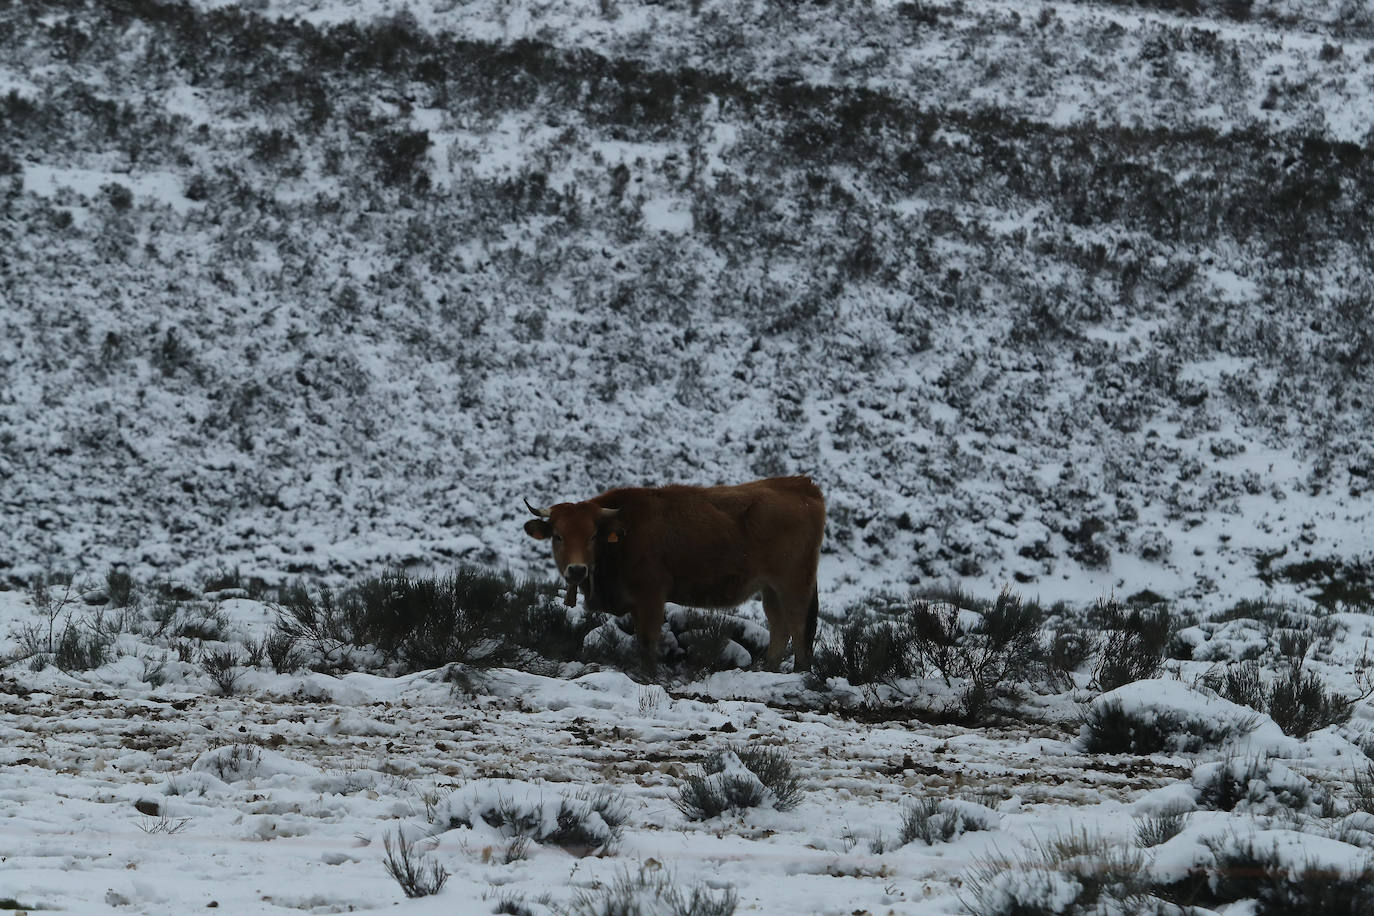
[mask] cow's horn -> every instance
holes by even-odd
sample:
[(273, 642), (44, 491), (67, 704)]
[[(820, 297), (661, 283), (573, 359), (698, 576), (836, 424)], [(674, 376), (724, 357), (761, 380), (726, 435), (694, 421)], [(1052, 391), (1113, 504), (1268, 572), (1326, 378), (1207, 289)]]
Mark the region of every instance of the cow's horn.
[(600, 517), (604, 519), (617, 517), (622, 510), (618, 507), (614, 508), (602, 507), (600, 511)]
[(531, 505), (526, 497), (524, 500), (526, 506), (533, 515), (539, 518), (547, 520), (550, 516), (550, 509), (538, 509)]

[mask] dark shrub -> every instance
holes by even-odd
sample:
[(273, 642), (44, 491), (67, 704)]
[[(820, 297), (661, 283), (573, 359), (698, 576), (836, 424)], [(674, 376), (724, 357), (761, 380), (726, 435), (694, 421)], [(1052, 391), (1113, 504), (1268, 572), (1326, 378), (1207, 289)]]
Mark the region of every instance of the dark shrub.
[(1145, 858), (1139, 851), (1085, 830), (1061, 834), (1039, 843), (1037, 850), (1018, 858), (1002, 856), (977, 861), (965, 883), (968, 894), (963, 905), (976, 916), (1086, 916), (1103, 913), (1147, 913), (1156, 911), (1150, 896), (1151, 884)]
[(106, 588), (110, 605), (116, 608), (128, 607), (132, 602), (134, 594), (134, 583), (130, 574), (126, 571), (112, 566), (106, 573)]
[(231, 649), (223, 649), (203, 653), (199, 662), (202, 668), (217, 686), (221, 694), (226, 697), (235, 695), (238, 681), (242, 674), (239, 655)]
[(1300, 665), (1291, 665), (1273, 684), (1268, 697), (1268, 714), (1288, 736), (1303, 737), (1315, 730), (1348, 721), (1353, 713), (1354, 701), (1329, 692), (1318, 676), (1312, 672), (1305, 672)]
[(818, 640), (812, 659), (812, 673), (818, 677), (843, 677), (851, 684), (890, 683), (900, 678), (910, 677), (919, 671), (903, 628), (894, 622), (854, 619), (844, 625), (835, 636)]
[(686, 916), (732, 916), (737, 906), (737, 894), (732, 888), (716, 891), (694, 886), (689, 892), (676, 886), (671, 875), (663, 871), (642, 867), (637, 875), (626, 873), (610, 884), (594, 891), (582, 892), (564, 912), (569, 916)]
[(1331, 693), (1317, 674), (1304, 670), (1301, 654), (1297, 654), (1294, 661), (1283, 667), (1278, 676), (1268, 685), (1264, 683), (1258, 663), (1252, 660), (1229, 666), (1216, 686), (1219, 693), (1230, 700), (1268, 714), (1286, 735), (1303, 738), (1312, 731), (1349, 721), (1356, 700)]
[(1310, 784), (1300, 776), (1273, 762), (1262, 758), (1229, 758), (1222, 761), (1201, 767), (1195, 778), (1198, 790), (1198, 804), (1208, 810), (1232, 812), (1241, 804), (1272, 810), (1282, 808), (1297, 812), (1305, 810), (1314, 799)]
[(415, 852), (415, 842), (407, 840), (398, 830), (394, 844), (390, 834), (384, 835), (385, 869), (397, 882), (407, 897), (416, 898), (437, 894), (450, 876), (446, 869), (435, 861)]
[(1215, 861), (1208, 867), (1195, 869), (1189, 879), (1167, 887), (1156, 887), (1156, 894), (1182, 906), (1201, 906), (1213, 908), (1240, 901), (1254, 901), (1252, 912), (1260, 916), (1289, 916), (1293, 914), (1343, 914), (1350, 916), (1374, 912), (1374, 867), (1367, 863), (1349, 870), (1322, 867), (1309, 863), (1296, 867), (1285, 862), (1276, 847), (1264, 848), (1253, 839), (1232, 836), (1207, 840)]
[(1217, 721), (1199, 716), (1189, 716), (1180, 711), (1153, 709), (1127, 711), (1119, 701), (1095, 703), (1084, 716), (1083, 748), (1090, 753), (1120, 753), (1149, 754), (1165, 751), (1191, 753), (1209, 746), (1217, 746), (1232, 736), (1253, 729), (1255, 722)]
[(401, 186), (422, 190), (428, 186), (429, 178), (424, 169), (425, 157), (431, 142), (427, 131), (392, 130), (384, 133), (374, 142), (373, 149), (379, 161), (379, 175), (384, 183), (395, 186)]
[[(702, 774), (689, 777), (682, 787), (675, 805), (691, 820), (706, 820), (728, 811), (760, 806), (771, 794), (773, 807), (779, 810), (789, 810), (801, 802), (802, 791), (786, 754), (777, 749), (746, 746), (717, 751), (704, 762)], [(741, 765), (748, 773), (737, 772)]]
[(97, 629), (86, 633), (75, 623), (69, 623), (63, 630), (53, 649), (53, 663), (63, 672), (83, 671), (100, 667), (104, 662), (111, 643)]
[(799, 778), (795, 775), (789, 756), (781, 748), (747, 745), (733, 746), (733, 751), (743, 765), (758, 778), (762, 785), (772, 793), (774, 807), (781, 811), (791, 810), (801, 803), (803, 796)]
[(1142, 608), (1124, 606), (1112, 599), (1099, 602), (1089, 617), (1089, 622), (1105, 630), (1101, 652), (1094, 674), (1094, 682), (1099, 689), (1106, 692), (1126, 684), (1155, 677), (1162, 668), (1165, 650), (1170, 640), (1172, 623), (1167, 607)]
[(323, 588), (316, 599), (299, 587), (285, 592), (279, 614), (279, 630), (293, 639), (311, 644), (326, 666), (342, 661), (341, 647), (376, 648), (386, 660), (410, 670), (434, 668), (453, 662), (475, 665), (505, 664), (517, 659), (576, 660), (591, 622), (572, 618), (561, 605), (541, 598), (542, 585), (475, 566), (461, 566), (448, 576), (411, 578), (397, 573), (369, 579), (337, 596)]

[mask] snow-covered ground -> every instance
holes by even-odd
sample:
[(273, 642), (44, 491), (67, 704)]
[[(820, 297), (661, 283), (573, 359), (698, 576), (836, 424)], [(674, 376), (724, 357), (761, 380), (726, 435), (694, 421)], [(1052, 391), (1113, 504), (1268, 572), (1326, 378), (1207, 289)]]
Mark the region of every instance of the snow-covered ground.
[[(666, 688), (603, 669), (560, 680), (500, 668), (447, 679), (440, 670), (395, 677), (240, 669), (235, 697), (220, 696), (200, 665), (180, 660), (165, 640), (126, 631), (113, 658), (97, 669), (70, 675), (17, 660), (0, 673), (0, 899), (77, 913), (184, 913), (213, 906), (230, 913), (334, 913), (402, 906), (414, 913), (493, 913), (516, 902), (541, 915), (602, 899), (625, 876), (671, 877), (674, 887), (722, 896), (732, 887), (741, 913), (962, 913), (975, 888), (1041, 900), (1044, 873), (1033, 857), (1047, 842), (1086, 834), (1116, 848), (1136, 849), (1136, 828), (1151, 817), (1188, 812), (1178, 836), (1138, 853), (1141, 876), (1168, 882), (1209, 861), (1208, 839), (1281, 846), (1287, 859), (1350, 873), (1368, 861), (1370, 815), (1357, 812), (1352, 781), (1370, 765), (1365, 753), (1374, 707), (1361, 701), (1352, 722), (1289, 739), (1269, 720), (1194, 685), (1219, 660), (1240, 658), (1263, 625), (1240, 620), (1186, 630), (1198, 661), (1169, 663), (1163, 679), (1134, 683), (1095, 699), (1083, 688), (1027, 698), (1018, 717), (978, 729), (931, 723), (899, 708), (900, 694), (934, 707), (951, 691), (936, 679), (857, 689), (833, 680), (824, 696), (806, 688), (800, 675), (738, 671)], [(692, 822), (674, 804), (711, 752), (742, 746), (780, 749), (801, 781), (802, 802), (789, 810), (760, 807)], [(1247, 720), (1230, 738), (1201, 750), (1138, 755), (1085, 753), (1079, 722), (1091, 701), (1217, 722)], [(560, 804), (606, 797), (625, 817), (619, 841), (595, 853), (533, 842), (507, 863), (513, 835), (490, 813), (505, 809), (548, 821)], [(1342, 694), (1355, 695), (1357, 662), (1374, 618), (1337, 615), (1335, 637), (1308, 662)], [(452, 876), (437, 895), (409, 902), (384, 868), (384, 841), (400, 835)], [(959, 818), (948, 842), (898, 841), (904, 812), (924, 799)], [(276, 614), (258, 601), (221, 601), (231, 646), (264, 636)], [(1234, 810), (1209, 810), (1204, 787), (1222, 767), (1261, 767)], [(0, 628), (12, 653), (23, 627), (44, 621), (24, 596), (0, 592)], [(996, 880), (969, 881), (981, 864), (1005, 861)]]
[[(996, 903), (1066, 901), (1114, 849), (1158, 887), (1248, 842), (1334, 877), (1367, 867), (1374, 837), (1368, 617), (1356, 602), (1315, 617), (1302, 592), (1374, 555), (1374, 335), (1367, 213), (1374, 207), (1374, 16), (1360, 3), (1200, 2), (1198, 14), (1113, 2), (417, 2), (398, 10), (376, 0), (203, 0), (189, 4), (0, 4), (0, 588), (0, 705), (0, 904), (82, 913), (333, 912), (403, 906), (416, 913), (588, 912), (625, 882), (663, 883), (760, 913), (952, 913)], [(242, 664), (276, 620), (272, 605), (219, 594), (225, 634), (170, 639), (138, 611), (94, 669), (59, 672), (27, 586), (50, 570), (97, 577), (121, 563), (146, 584), (233, 570), (243, 580), (340, 584), (387, 567), (443, 571), (456, 560), (546, 573), (547, 553), (521, 534), (523, 502), (584, 498), (614, 484), (734, 482), (783, 472), (813, 475), (830, 508), (820, 587), (827, 639), (848, 602), (884, 589), (956, 584), (985, 596), (1013, 582), (1028, 597), (1088, 602), (1149, 589), (1197, 616), (1160, 675), (1099, 696), (1088, 663), (1055, 688), (1041, 682), (976, 726), (948, 724), (963, 686), (933, 678), (860, 686), (744, 670), (654, 686), (574, 661), (555, 678), (512, 669), (332, 674)], [(1351, 719), (1298, 738), (1212, 689), (1251, 659), (1270, 685), (1290, 663), (1294, 625), (1321, 631), (1303, 662), (1337, 696), (1356, 699)], [(730, 748), (781, 750), (799, 777), (802, 799), (692, 821), (675, 803), (703, 766), (723, 760), (719, 780), (754, 778)], [(1089, 753), (1082, 719), (1116, 709), (1181, 731), (1166, 751)], [(452, 876), (439, 895), (408, 901), (384, 868), (386, 841), (405, 841)], [(1298, 618), (1255, 619), (1226, 611), (1244, 596), (1299, 603)], [(564, 806), (614, 843), (552, 842)], [(897, 840), (921, 805), (951, 833), (946, 841)], [(222, 695), (206, 661), (232, 649), (235, 696)], [(1302, 560), (1317, 572), (1295, 585), (1268, 576)], [(1086, 837), (1088, 856), (1043, 858)], [(1137, 847), (1136, 828), (1155, 825), (1157, 846)], [(517, 842), (512, 818), (545, 841)], [(83, 634), (97, 611), (72, 605)]]

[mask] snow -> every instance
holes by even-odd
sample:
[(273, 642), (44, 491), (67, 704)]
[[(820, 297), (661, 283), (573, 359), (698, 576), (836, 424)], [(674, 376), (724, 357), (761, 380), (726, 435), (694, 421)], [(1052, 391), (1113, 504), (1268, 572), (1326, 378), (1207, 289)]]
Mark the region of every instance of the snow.
[[(598, 124), (576, 105), (444, 100), (428, 77), (344, 72), (316, 85), (335, 114), (313, 137), (257, 71), (300, 67), (296, 54), (203, 70), (137, 12), (106, 23), (101, 5), (33, 18), (21, 3), (7, 13), (0, 99), (21, 129), (0, 161), (7, 194), (0, 218), (0, 588), (61, 568), (86, 580), (124, 563), (142, 580), (198, 582), (220, 567), (276, 585), (321, 576), (334, 584), (390, 566), (442, 572), (458, 560), (546, 573), (547, 557), (520, 534), (521, 496), (548, 502), (623, 483), (715, 482), (797, 471), (821, 480), (832, 513), (820, 580), (827, 627), (852, 600), (916, 583), (1084, 602), (1151, 588), (1200, 618), (1177, 636), (1192, 653), (1157, 677), (1096, 696), (1084, 670), (1065, 693), (1027, 697), (1024, 717), (974, 728), (940, 722), (965, 685), (920, 678), (860, 686), (743, 669), (660, 686), (570, 663), (557, 678), (515, 670), (338, 674), (242, 666), (227, 698), (198, 661), (217, 648), (245, 651), (270, 633), (277, 611), (240, 588), (201, 596), (176, 613), (223, 616), (226, 638), (176, 644), (138, 627), (120, 634), (98, 668), (70, 673), (29, 663), (46, 622), (21, 591), (0, 591), (0, 899), (79, 912), (342, 912), (403, 903), (382, 865), (384, 838), (406, 837), (453, 875), (442, 894), (405, 904), (414, 912), (491, 913), (504, 894), (563, 905), (637, 874), (738, 893), (744, 912), (956, 913), (975, 864), (1083, 828), (1129, 844), (1132, 819), (1188, 812), (1182, 833), (1143, 854), (1155, 875), (1179, 877), (1212, 859), (1210, 840), (1273, 846), (1288, 864), (1355, 873), (1374, 824), (1351, 800), (1374, 735), (1367, 652), (1374, 619), (1354, 612), (1316, 616), (1299, 587), (1261, 579), (1256, 558), (1357, 560), (1374, 555), (1368, 431), (1374, 393), (1354, 341), (1328, 323), (1368, 297), (1360, 238), (1295, 267), (1246, 237), (1170, 234), (1131, 215), (1067, 220), (1027, 176), (982, 159), (1111, 138), (1210, 137), (1217, 159), (1251, 132), (1293, 147), (1290, 133), (1367, 148), (1374, 124), (1374, 21), (1366, 10), (1302, 0), (1256, 4), (1250, 21), (1105, 3), (773, 4), (424, 0), (398, 10), (377, 0), (197, 0), (194, 9), (234, 9), (280, 27), (379, 21), (504, 48), (521, 39), (557, 58), (722, 81), (684, 125)], [(1305, 627), (1332, 627), (1302, 661), (1354, 707), (1352, 721), (1298, 737), (1206, 686), (1207, 677), (1249, 658), (1277, 671), (1277, 623), (1222, 613), (1244, 596), (1294, 602)], [(867, 90), (929, 118), (930, 137), (882, 136), (921, 160), (903, 181), (875, 180), (886, 165), (823, 155), (774, 160), (791, 92)], [(684, 781), (720, 751), (725, 779), (756, 780), (732, 749), (745, 742), (786, 750), (805, 788), (798, 809), (763, 806), (693, 823), (673, 804)], [(1133, 714), (1243, 724), (1216, 747), (1104, 758), (1082, 752), (1080, 716), (1114, 702)], [(510, 862), (511, 818), (547, 838), (563, 810), (604, 794), (625, 805), (623, 834), (598, 812), (586, 815), (603, 854), (582, 856), (540, 840)], [(370, 120), (427, 134), (419, 190), (381, 187)], [(987, 899), (1064, 907), (1079, 893), (1072, 875), (1020, 869), (995, 877)], [(915, 799), (933, 798), (967, 828), (946, 845), (892, 844)], [(1159, 171), (1161, 192), (1205, 192), (1215, 173), (1146, 152), (1124, 165)], [(1246, 800), (1231, 812), (1198, 810), (1205, 785), (1263, 764)], [(768, 638), (754, 604), (725, 660), (747, 668)], [(1088, 521), (1103, 523), (1100, 563), (1071, 556)], [(282, 154), (253, 145), (274, 128), (300, 145)], [(633, 644), (609, 622), (587, 638)], [(1330, 793), (1293, 814), (1283, 798)], [(1015, 133), (1040, 131), (1044, 147), (1017, 147)], [(978, 126), (1005, 115), (1009, 135)], [(984, 618), (960, 607), (965, 632)]]
[[(1229, 837), (1277, 847), (1284, 860), (1354, 872), (1366, 854), (1344, 840), (1374, 831), (1370, 815), (1349, 810), (1300, 831), (1274, 822), (1293, 793), (1340, 792), (1365, 756), (1352, 742), (1371, 710), (1361, 701), (1355, 722), (1298, 739), (1283, 736), (1268, 718), (1171, 677), (1138, 682), (1096, 697), (1139, 713), (1165, 709), (1217, 721), (1259, 719), (1256, 728), (1193, 754), (1098, 758), (1077, 750), (1078, 690), (1038, 699), (1033, 723), (972, 728), (923, 722), (920, 713), (872, 725), (849, 715), (906, 697), (931, 699), (939, 681), (915, 681), (861, 690), (833, 680), (824, 704), (797, 674), (719, 672), (693, 683), (639, 684), (617, 670), (590, 671), (564, 680), (508, 669), (470, 670), (458, 690), (439, 670), (394, 677), (244, 669), (239, 696), (221, 697), (198, 665), (166, 660), (160, 684), (149, 684), (142, 660), (157, 657), (156, 639), (132, 631), (121, 636), (120, 654), (93, 671), (66, 673), (17, 661), (1, 671), (0, 854), (7, 862), (2, 893), (26, 904), (87, 912), (168, 912), (208, 906), (248, 913), (299, 907), (321, 912), (389, 907), (403, 898), (383, 867), (383, 841), (402, 837), (452, 875), (440, 894), (407, 904), (418, 912), (490, 913), (501, 897), (569, 902), (647, 868), (680, 888), (734, 888), (742, 911), (844, 913), (860, 908), (897, 914), (959, 913), (972, 872), (990, 856), (1034, 852), (1047, 838), (1086, 830), (1128, 843), (1131, 819), (1189, 811), (1182, 834), (1147, 853), (1151, 874), (1175, 877), (1211, 859), (1204, 839)], [(779, 812), (768, 803), (697, 823), (675, 807), (678, 789), (716, 751), (724, 769), (708, 779), (757, 780), (733, 752), (739, 746), (778, 748), (791, 762), (804, 790), (798, 808)], [(985, 893), (1019, 899), (1071, 899), (1073, 875), (1016, 868), (983, 885)], [(905, 810), (926, 797), (961, 825), (949, 843), (895, 845)], [(1223, 767), (1238, 775), (1260, 764), (1260, 775), (1234, 812), (1197, 811), (1200, 790)], [(260, 635), (272, 609), (252, 599), (220, 601), (236, 644)], [(0, 629), (12, 635), (40, 616), (20, 594), (0, 592)], [(560, 811), (585, 810), (582, 847), (570, 850), (536, 838), (558, 835)], [(1348, 657), (1372, 623), (1361, 615), (1338, 615), (1337, 658)], [(1202, 674), (1213, 662), (1175, 662), (1184, 678)], [(1324, 668), (1336, 690), (1353, 692), (1338, 666)], [(1225, 630), (1202, 624), (1199, 637), (1225, 641)], [(522, 850), (512, 843), (521, 834), (536, 837)]]

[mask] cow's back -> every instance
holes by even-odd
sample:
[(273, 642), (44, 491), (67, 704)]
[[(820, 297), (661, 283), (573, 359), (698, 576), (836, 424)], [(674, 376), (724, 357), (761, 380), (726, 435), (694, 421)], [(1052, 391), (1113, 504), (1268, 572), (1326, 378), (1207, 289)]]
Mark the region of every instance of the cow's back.
[(657, 488), (624, 488), (604, 493), (594, 501), (603, 506), (619, 508), (627, 533), (624, 545), (625, 574), (636, 589), (666, 589), (669, 601), (704, 606), (730, 606), (748, 599), (761, 588), (785, 581), (813, 581), (825, 522), (824, 498), (809, 478), (802, 476), (761, 480), (734, 486), (697, 487), (676, 485)]

